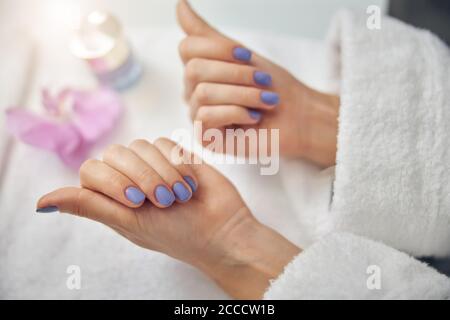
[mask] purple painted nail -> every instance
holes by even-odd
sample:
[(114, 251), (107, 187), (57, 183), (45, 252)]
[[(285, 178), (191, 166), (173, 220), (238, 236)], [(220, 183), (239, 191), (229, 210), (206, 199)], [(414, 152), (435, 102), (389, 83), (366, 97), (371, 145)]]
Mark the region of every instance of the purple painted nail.
[(197, 189), (197, 186), (194, 180), (189, 176), (183, 176), (184, 180), (188, 183), (194, 193)]
[(235, 47), (233, 51), (233, 57), (238, 60), (245, 62), (249, 62), (250, 61), (252, 56), (252, 52), (249, 50), (245, 48), (241, 47)]
[(126, 198), (130, 201), (135, 204), (139, 204), (143, 202), (144, 201), (146, 197), (144, 193), (142, 191), (135, 187), (128, 187), (125, 191)]
[(254, 80), (256, 84), (263, 86), (270, 86), (272, 83), (272, 79), (271, 75), (265, 72), (259, 71), (255, 71), (254, 74)]
[(175, 200), (175, 195), (166, 187), (162, 185), (160, 185), (156, 187), (155, 192), (155, 196), (157, 201), (162, 205), (166, 207), (172, 205)]
[(180, 182), (176, 182), (173, 186), (172, 189), (177, 199), (183, 202), (184, 202), (190, 199), (192, 195), (191, 191), (187, 188), (186, 188), (185, 184), (184, 184)]
[(259, 111), (251, 109), (248, 110), (248, 111), (251, 118), (255, 120), (260, 121), (262, 117), (262, 113)]
[(267, 91), (263, 91), (261, 94), (261, 99), (265, 104), (273, 106), (278, 104), (279, 102), (279, 95), (276, 93)]
[(39, 208), (35, 211), (38, 213), (51, 213), (58, 212), (59, 210), (57, 206), (48, 206), (43, 208)]

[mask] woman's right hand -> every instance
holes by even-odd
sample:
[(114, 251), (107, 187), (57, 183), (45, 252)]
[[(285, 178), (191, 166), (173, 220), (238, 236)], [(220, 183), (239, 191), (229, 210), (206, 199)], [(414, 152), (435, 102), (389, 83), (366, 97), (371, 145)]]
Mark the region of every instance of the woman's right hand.
[[(223, 131), (227, 128), (236, 126), (244, 128), (267, 129), (279, 129), (279, 151), (282, 156), (304, 158), (326, 167), (335, 164), (339, 105), (339, 97), (319, 92), (308, 87), (291, 75), (288, 71), (219, 32), (210, 26), (193, 11), (186, 0), (181, 0), (178, 4), (177, 13), (179, 23), (187, 36), (180, 44), (180, 55), (185, 66), (185, 97), (189, 105), (192, 119), (201, 122), (204, 129), (215, 128)], [(205, 146), (211, 141), (201, 141)]]
[(255, 219), (235, 188), (224, 176), (205, 163), (198, 164), (198, 159), (169, 140), (163, 138), (157, 140), (152, 144), (144, 140), (136, 140), (128, 147), (116, 145), (107, 148), (103, 156), (103, 160), (88, 160), (80, 169), (81, 188), (71, 187), (59, 189), (44, 196), (38, 202), (38, 212), (49, 212), (49, 208), (58, 208), (60, 212), (66, 212), (97, 221), (107, 225), (132, 242), (144, 248), (161, 252), (197, 267), (211, 277), (230, 295), (237, 298), (260, 298), (272, 279), (282, 272), (283, 268), (299, 251), (297, 247), (272, 230), (262, 225)]

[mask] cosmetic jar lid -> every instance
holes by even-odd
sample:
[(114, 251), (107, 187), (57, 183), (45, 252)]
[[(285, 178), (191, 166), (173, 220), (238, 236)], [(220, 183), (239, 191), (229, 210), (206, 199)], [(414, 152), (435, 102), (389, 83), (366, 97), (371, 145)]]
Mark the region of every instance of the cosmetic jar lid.
[(122, 28), (118, 20), (109, 13), (100, 11), (93, 11), (81, 19), (79, 27), (75, 30), (73, 38), (70, 44), (71, 52), (76, 56), (82, 59), (88, 60), (102, 58), (112, 51), (119, 41), (123, 40)]

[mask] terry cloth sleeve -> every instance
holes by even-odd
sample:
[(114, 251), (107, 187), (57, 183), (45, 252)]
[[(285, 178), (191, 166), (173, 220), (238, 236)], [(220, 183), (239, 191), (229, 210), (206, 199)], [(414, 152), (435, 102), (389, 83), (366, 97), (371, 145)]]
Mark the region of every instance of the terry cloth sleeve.
[(382, 17), (380, 30), (370, 30), (366, 24), (366, 17), (359, 18), (349, 12), (342, 12), (335, 19), (331, 33), (330, 50), (336, 78), (340, 80), (341, 101), (338, 140), (337, 162), (334, 185), (334, 195), (329, 216), (320, 228), (324, 234), (332, 232), (349, 232), (379, 241), (415, 256), (450, 256), (450, 49), (429, 31), (420, 30), (388, 17)]
[(336, 233), (325, 237), (307, 249), (294, 259), (285, 269), (283, 274), (271, 284), (264, 297), (266, 299), (450, 299), (450, 279), (424, 264), (406, 254), (391, 248), (383, 244), (345, 233)]

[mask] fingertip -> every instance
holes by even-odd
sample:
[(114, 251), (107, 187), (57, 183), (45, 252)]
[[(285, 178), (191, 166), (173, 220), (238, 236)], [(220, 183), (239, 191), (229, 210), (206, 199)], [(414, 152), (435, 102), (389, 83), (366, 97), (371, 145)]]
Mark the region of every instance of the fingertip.
[(280, 101), (280, 97), (278, 93), (269, 91), (262, 91), (260, 94), (260, 100), (265, 104), (271, 107), (274, 107), (278, 105)]
[(48, 193), (40, 197), (37, 202), (36, 207), (37, 210), (51, 206), (55, 206), (55, 202), (57, 198), (56, 196), (55, 198), (55, 193), (59, 190), (55, 190), (55, 191)]
[(197, 190), (198, 183), (195, 180), (195, 179), (190, 176), (184, 176), (183, 178), (185, 181), (190, 187), (192, 191), (192, 193), (195, 193)]
[(59, 208), (56, 206), (46, 206), (48, 207), (44, 207), (38, 208), (36, 209), (36, 213), (52, 213), (59, 212)]
[(186, 0), (179, 0), (177, 4), (177, 11), (180, 10), (191, 9), (189, 2)]
[(252, 57), (252, 52), (248, 49), (241, 46), (236, 46), (238, 47), (233, 48), (233, 58), (241, 62), (243, 62), (247, 63), (251, 61)]
[(180, 0), (177, 5), (176, 9), (178, 22), (186, 34), (191, 35), (214, 35), (218, 32), (213, 28), (201, 17), (197, 14), (188, 1), (184, 0)]
[(189, 27), (189, 14), (192, 10), (190, 6), (187, 2), (186, 0), (179, 0), (177, 4), (176, 10), (177, 18), (178, 22), (181, 27), (187, 34), (188, 34), (192, 33)]
[(262, 112), (254, 109), (249, 109), (248, 112), (249, 115), (252, 120), (256, 122), (260, 122), (262, 118)]
[(47, 194), (42, 196), (37, 200), (36, 206), (36, 210), (41, 209), (39, 208), (43, 208), (47, 205), (45, 205)]
[(141, 206), (144, 202), (146, 198), (146, 196), (139, 188), (132, 186), (131, 186), (125, 189), (125, 197), (130, 201), (130, 205), (129, 206), (133, 208), (137, 208)]
[(185, 4), (185, 0), (180, 0), (177, 2), (176, 9), (176, 13), (178, 22), (180, 23), (182, 11), (183, 11), (183, 6), (187, 5)]
[(258, 85), (266, 87), (268, 87), (272, 86), (272, 76), (268, 73), (261, 71), (255, 71), (253, 75), (254, 82)]
[(156, 187), (154, 191), (154, 199), (155, 199), (154, 203), (157, 207), (162, 208), (167, 208), (173, 205), (173, 204), (176, 200), (175, 194), (171, 191), (169, 187), (161, 184)]
[(187, 202), (191, 199), (193, 194), (193, 190), (191, 189), (190, 185), (185, 182), (182, 182), (178, 181), (172, 185), (172, 191), (176, 197), (176, 201), (183, 203)]
[(47, 213), (59, 211), (62, 212), (62, 208), (64, 208), (66, 203), (70, 200), (71, 196), (77, 188), (69, 187), (58, 189), (42, 196), (37, 202), (36, 207), (36, 212), (41, 213)]

